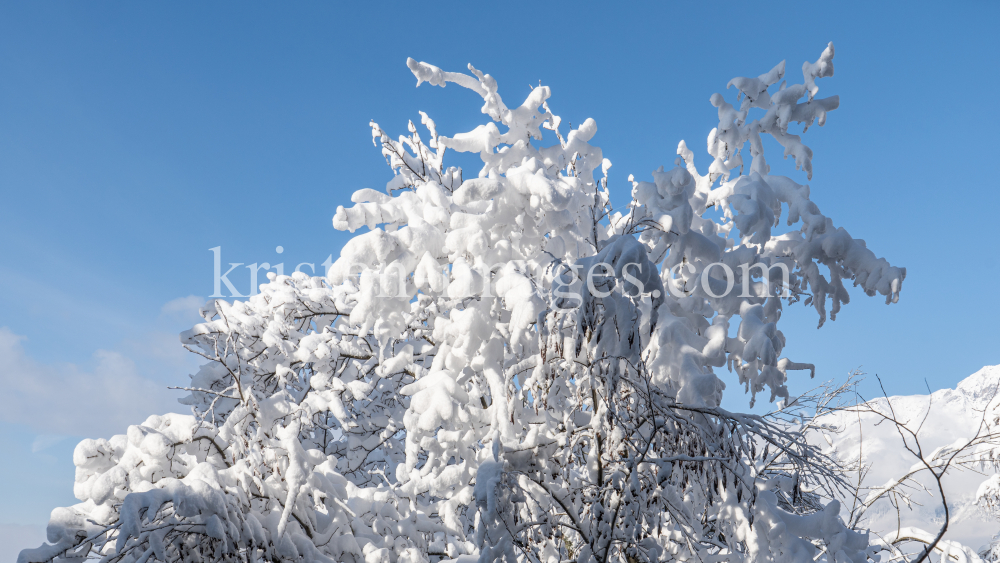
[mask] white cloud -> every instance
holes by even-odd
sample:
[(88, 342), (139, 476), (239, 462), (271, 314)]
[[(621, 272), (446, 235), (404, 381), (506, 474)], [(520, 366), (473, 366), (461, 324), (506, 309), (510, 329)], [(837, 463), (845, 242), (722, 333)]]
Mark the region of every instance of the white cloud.
[[(93, 369), (85, 369), (75, 364), (65, 363), (60, 364), (39, 362), (27, 355), (22, 344), (24, 337), (18, 336), (6, 327), (0, 327), (0, 383), (5, 391), (0, 396), (0, 420), (24, 425), (42, 434), (97, 437), (123, 433), (128, 425), (140, 423), (151, 414), (167, 412), (183, 412), (187, 409), (176, 402), (181, 392), (167, 390), (164, 385), (140, 376), (132, 360), (118, 352), (99, 350), (93, 354)], [(41, 450), (44, 442), (38, 442)]]
[[(111, 341), (92, 338), (85, 340), (106, 349), (74, 357), (66, 352), (71, 345), (80, 344), (62, 322), (63, 331), (33, 337), (27, 347), (28, 339), (14, 332), (21, 327), (0, 327), (0, 413), (0, 441), (8, 453), (17, 450), (0, 464), (0, 482), (18, 484), (0, 503), (0, 562), (15, 561), (20, 549), (39, 546), (44, 540), (44, 525), (52, 508), (74, 504), (72, 489), (73, 480), (72, 447), (81, 437), (108, 437), (126, 432), (129, 425), (142, 423), (149, 415), (170, 412), (189, 412), (189, 408), (176, 402), (187, 393), (167, 388), (189, 384), (187, 375), (196, 371), (202, 359), (182, 348), (177, 334), (200, 321), (197, 312), (205, 300), (192, 296), (166, 302), (157, 318), (128, 318), (127, 338)], [(84, 312), (74, 319), (97, 319), (108, 311)], [(48, 358), (69, 356), (71, 362), (57, 362)], [(106, 325), (89, 323), (94, 331)]]

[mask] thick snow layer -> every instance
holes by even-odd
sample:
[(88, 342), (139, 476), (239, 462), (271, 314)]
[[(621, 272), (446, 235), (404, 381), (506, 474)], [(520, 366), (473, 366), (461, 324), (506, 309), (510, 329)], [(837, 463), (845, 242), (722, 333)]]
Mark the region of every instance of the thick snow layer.
[[(899, 420), (918, 433), (922, 449), (927, 456), (936, 449), (974, 436), (983, 420), (985, 410), (989, 421), (997, 414), (993, 410), (1000, 401), (992, 400), (1000, 380), (1000, 365), (984, 367), (959, 383), (955, 389), (945, 389), (924, 395), (882, 397), (869, 402), (884, 413), (889, 402)], [(871, 488), (881, 486), (905, 474), (918, 460), (903, 447), (903, 442), (895, 426), (884, 422), (877, 425), (879, 417), (871, 413), (844, 413), (832, 416), (841, 432), (827, 434), (832, 442), (832, 449), (845, 461), (857, 461), (860, 457), (869, 470), (862, 482), (863, 489), (862, 498)], [(988, 466), (978, 470), (951, 470), (944, 480), (951, 520), (946, 538), (958, 541), (980, 552), (1000, 530), (1000, 523), (982, 511), (976, 504), (977, 489), (996, 471)], [(936, 533), (943, 522), (944, 511), (939, 497), (924, 491), (909, 489), (913, 505), (900, 508), (898, 522), (896, 509), (886, 500), (880, 500), (868, 511), (868, 523), (874, 533), (886, 536), (896, 531), (898, 526), (913, 526)], [(932, 480), (924, 473), (919, 481), (931, 488)], [(844, 511), (845, 519), (852, 506), (847, 501)]]

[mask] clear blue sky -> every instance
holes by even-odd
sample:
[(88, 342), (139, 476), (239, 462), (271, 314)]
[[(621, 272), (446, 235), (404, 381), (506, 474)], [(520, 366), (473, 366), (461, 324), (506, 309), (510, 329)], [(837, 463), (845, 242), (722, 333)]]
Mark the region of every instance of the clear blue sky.
[[(800, 305), (785, 312), (786, 355), (818, 364), (819, 378), (840, 378), (857, 365), (883, 377), (891, 394), (911, 394), (951, 386), (983, 365), (998, 363), (995, 216), (1000, 197), (993, 172), (998, 115), (987, 98), (1000, 90), (996, 2), (932, 3), (617, 3), (402, 3), (241, 3), (0, 2), (0, 328), (0, 384), (0, 427), (0, 446), (13, 454), (0, 468), (0, 480), (24, 483), (16, 492), (0, 496), (0, 524), (41, 525), (54, 505), (71, 502), (72, 446), (83, 436), (121, 432), (147, 409), (167, 409), (175, 396), (164, 386), (182, 384), (194, 363), (179, 352), (175, 334), (192, 323), (194, 304), (212, 292), (212, 247), (221, 246), (224, 262), (319, 263), (338, 252), (347, 235), (332, 230), (331, 216), (359, 188), (382, 189), (390, 174), (369, 136), (370, 118), (397, 135), (424, 109), (447, 135), (483, 123), (478, 97), (456, 87), (414, 89), (415, 80), (403, 64), (408, 56), (456, 71), (469, 62), (497, 78), (507, 103), (518, 102), (539, 79), (553, 89), (552, 109), (573, 124), (592, 116), (599, 126), (595, 141), (612, 161), (611, 191), (622, 203), (630, 172), (642, 179), (660, 165), (672, 166), (678, 140), (686, 139), (704, 170), (706, 136), (718, 119), (707, 99), (735, 76), (756, 76), (785, 58), (793, 80), (803, 60), (815, 60), (828, 41), (836, 43), (836, 76), (821, 81), (822, 95), (840, 94), (842, 107), (805, 137), (815, 152), (812, 196), (824, 213), (908, 273), (900, 303), (889, 307), (856, 291), (838, 319), (817, 332), (815, 312)], [(245, 273), (231, 278), (244, 292), (250, 283)], [(805, 390), (810, 382), (792, 379), (792, 392)], [(38, 529), (17, 529), (19, 538)]]

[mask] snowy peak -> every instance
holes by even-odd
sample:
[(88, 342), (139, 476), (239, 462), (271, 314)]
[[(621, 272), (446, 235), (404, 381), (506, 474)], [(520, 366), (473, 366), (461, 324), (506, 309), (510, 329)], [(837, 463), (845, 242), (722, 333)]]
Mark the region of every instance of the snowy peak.
[[(886, 413), (889, 403), (897, 419), (917, 433), (922, 451), (927, 455), (937, 448), (973, 437), (979, 429), (985, 413), (993, 413), (1000, 402), (1000, 366), (986, 366), (963, 380), (953, 389), (942, 389), (927, 395), (881, 397), (868, 402), (877, 410)], [(843, 411), (830, 416), (829, 420), (838, 430), (827, 451), (849, 464), (861, 461), (868, 468), (862, 483), (862, 499), (872, 490), (906, 474), (919, 460), (904, 448), (900, 434), (895, 427), (873, 413)], [(988, 469), (985, 475), (967, 470), (950, 470), (944, 482), (951, 518), (947, 538), (958, 541), (974, 549), (984, 547), (1000, 529), (1000, 523), (985, 515), (976, 504), (976, 492), (981, 482), (993, 473)], [(893, 533), (900, 525), (936, 530), (943, 522), (943, 508), (939, 497), (931, 492), (910, 489), (911, 506), (902, 508), (897, 516), (896, 509), (886, 500), (880, 500), (868, 510), (862, 523), (881, 536)], [(935, 490), (927, 474), (918, 479), (931, 491)]]
[[(954, 392), (961, 393), (971, 402), (981, 407), (985, 407), (987, 403), (996, 398), (1000, 393), (1000, 365), (985, 367), (961, 381)], [(940, 391), (938, 393), (953, 391), (949, 389)]]

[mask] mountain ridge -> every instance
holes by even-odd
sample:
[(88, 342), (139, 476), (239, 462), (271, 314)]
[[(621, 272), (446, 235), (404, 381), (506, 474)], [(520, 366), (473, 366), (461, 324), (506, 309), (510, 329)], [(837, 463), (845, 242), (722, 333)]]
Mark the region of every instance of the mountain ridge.
[[(1000, 403), (1000, 364), (984, 367), (964, 379), (953, 388), (942, 389), (926, 395), (880, 397), (866, 401), (868, 405), (885, 413), (889, 404), (897, 420), (918, 433), (921, 449), (925, 458), (936, 449), (974, 436), (985, 420), (991, 422), (997, 416)], [(816, 443), (824, 445), (825, 453), (834, 455), (846, 463), (855, 463), (860, 459), (868, 468), (862, 482), (862, 498), (871, 490), (905, 474), (919, 459), (906, 451), (897, 428), (888, 422), (879, 423), (880, 417), (874, 413), (845, 410), (822, 416), (821, 420), (836, 427), (837, 431)], [(981, 466), (975, 469), (951, 469), (942, 481), (951, 516), (946, 539), (958, 541), (981, 552), (1000, 530), (1000, 523), (985, 513), (976, 503), (976, 493), (981, 483), (997, 472), (993, 467)], [(936, 533), (943, 521), (944, 510), (939, 497), (917, 489), (910, 489), (912, 506), (901, 506), (898, 512), (887, 499), (879, 499), (868, 511), (862, 525), (871, 528), (876, 535), (885, 537), (900, 527), (912, 526)], [(925, 470), (918, 480), (936, 493), (933, 482)], [(847, 498), (844, 503), (845, 518), (854, 504)], [(856, 473), (848, 479), (856, 481)]]

